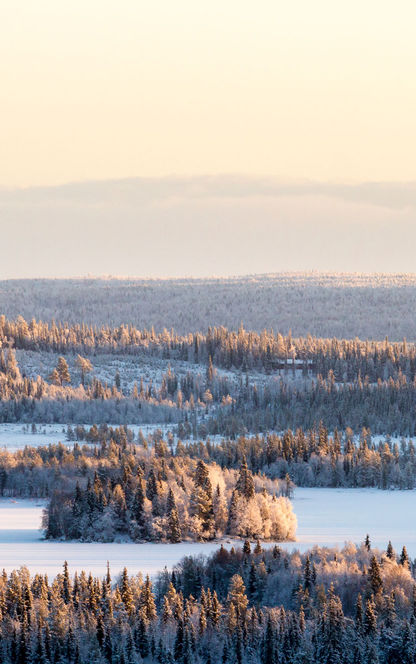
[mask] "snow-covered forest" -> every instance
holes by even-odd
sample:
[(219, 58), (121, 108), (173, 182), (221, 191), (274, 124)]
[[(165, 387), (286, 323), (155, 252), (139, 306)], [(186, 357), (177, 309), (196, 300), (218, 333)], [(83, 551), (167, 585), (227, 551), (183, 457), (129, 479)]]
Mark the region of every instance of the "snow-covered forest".
[[(288, 550), (286, 544), (296, 539), (297, 518), (291, 500), (299, 487), (358, 488), (410, 491), (416, 488), (416, 344), (410, 335), (392, 342), (385, 334), (359, 335), (314, 336), (309, 328), (298, 335), (281, 327), (247, 327), (240, 321), (233, 327), (208, 325), (204, 328), (150, 324), (139, 328), (131, 320), (112, 323), (80, 317), (67, 322), (51, 320), (47, 311), (26, 320), (20, 313), (13, 319), (0, 316), (0, 420), (4, 426), (19, 427), (28, 444), (0, 450), (0, 494), (3, 499), (38, 499), (44, 504), (43, 529), (44, 545), (81, 546), (138, 546), (157, 546), (216, 545), (218, 550), (208, 558), (188, 556), (172, 569), (162, 570), (152, 579), (124, 574), (119, 578), (96, 579), (85, 569), (70, 577), (67, 566), (55, 579), (23, 569), (0, 578), (0, 655), (5, 664), (90, 664), (215, 664), (333, 663), (342, 664), (413, 662), (416, 649), (416, 568), (405, 547), (396, 553), (390, 544), (384, 553), (372, 548), (370, 539), (338, 549)], [(62, 443), (42, 444), (41, 431), (52, 425), (60, 429)], [(391, 288), (411, 288), (405, 278), (390, 282)], [(350, 287), (360, 292), (358, 276)], [(341, 289), (341, 282), (335, 280), (330, 288)], [(225, 548), (241, 541), (242, 549)], [(386, 280), (380, 279), (380, 288), (388, 289)]]
[(1, 316), (0, 324), (0, 422), (84, 423), (103, 422), (118, 424), (170, 423), (178, 425), (181, 437), (231, 436), (291, 428), (312, 428), (322, 421), (330, 430), (352, 428), (357, 434), (364, 426), (374, 433), (413, 436), (416, 429), (416, 344), (409, 342), (369, 341), (319, 338), (311, 336), (297, 338), (265, 330), (260, 333), (245, 330), (242, 324), (235, 332), (223, 328), (208, 328), (206, 333), (180, 335), (172, 331), (140, 330), (130, 325), (93, 327), (85, 324), (45, 323), (34, 319), (28, 323), (21, 316), (12, 322)]
[(206, 330), (210, 326), (224, 326), (230, 329), (237, 329), (242, 321), (246, 328), (259, 332), (264, 329), (272, 329), (286, 335), (290, 329), (295, 336), (315, 335), (321, 337), (371, 338), (382, 339), (386, 336), (395, 341), (415, 339), (413, 312), (416, 307), (416, 278), (414, 274), (352, 274), (311, 272), (307, 273), (282, 273), (230, 278), (192, 279), (142, 279), (105, 277), (101, 278), (9, 280), (0, 282), (0, 311), (11, 319), (21, 315), (26, 319), (39, 318), (47, 321), (60, 320), (75, 323), (82, 321), (88, 324), (117, 326), (123, 323), (158, 331), (172, 327), (181, 334)]
[(216, 662), (228, 663), (273, 664), (277, 662), (332, 662), (340, 664), (391, 662), (410, 664), (414, 663), (415, 641), (416, 592), (412, 564), (404, 547), (396, 553), (390, 543), (385, 551), (373, 550), (369, 537), (360, 546), (348, 545), (341, 549), (315, 549), (305, 554), (284, 552), (279, 546), (264, 551), (259, 543), (253, 548), (247, 540), (243, 547), (229, 551), (222, 547), (206, 560), (188, 556), (170, 572), (162, 571), (152, 580), (139, 575), (130, 577), (126, 568), (118, 579), (112, 579), (110, 567), (103, 578), (95, 578), (83, 570), (71, 578), (66, 562), (61, 573), (53, 580), (39, 573), (32, 577), (26, 568), (0, 577), (1, 622), (0, 656), (4, 664), (39, 662), (155, 663), (212, 664)]
[(258, 538), (277, 541), (293, 539), (296, 531), (296, 520), (289, 500), (280, 494), (290, 495), (292, 488), (290, 481), (280, 482), (252, 475), (244, 458), (238, 471), (222, 469), (216, 464), (206, 465), (201, 459), (196, 463), (184, 457), (168, 459), (162, 444), (158, 445), (157, 453), (146, 453), (146, 449), (133, 448), (120, 455), (113, 442), (108, 450), (104, 449), (98, 464), (85, 453), (77, 458), (76, 468), (72, 468), (72, 476), (78, 476), (77, 469), (90, 461), (91, 467), (97, 467), (92, 482), (89, 477), (84, 487), (78, 480), (75, 488), (56, 488), (46, 509), (44, 523), (46, 537), (101, 541), (112, 541), (123, 536), (135, 541), (165, 541), (177, 543), (183, 540), (208, 540), (224, 536)]

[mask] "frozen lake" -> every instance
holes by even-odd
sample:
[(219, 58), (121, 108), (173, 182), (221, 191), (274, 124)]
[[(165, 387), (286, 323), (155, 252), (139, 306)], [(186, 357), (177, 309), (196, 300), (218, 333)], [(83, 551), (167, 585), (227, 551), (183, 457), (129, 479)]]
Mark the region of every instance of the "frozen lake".
[[(62, 561), (68, 560), (71, 571), (84, 569), (100, 575), (105, 573), (107, 559), (110, 563), (113, 574), (118, 574), (125, 565), (131, 573), (141, 572), (152, 574), (166, 566), (171, 567), (185, 555), (207, 554), (218, 548), (218, 543), (183, 543), (174, 545), (157, 543), (135, 544), (125, 543), (93, 544), (45, 542), (41, 538), (40, 526), (43, 504), (38, 501), (0, 499), (0, 569), (4, 568), (8, 571), (26, 564), (32, 572), (46, 572), (51, 576), (62, 570)], [(368, 532), (373, 545), (385, 549), (389, 538), (397, 552), (405, 544), (411, 557), (416, 557), (416, 529), (413, 521), (416, 508), (416, 491), (381, 491), (374, 489), (321, 489), (297, 488), (293, 502), (298, 521), (297, 542), (281, 543), (282, 547), (289, 549), (298, 548), (303, 551), (315, 545), (326, 546), (343, 545), (345, 541), (362, 542)]]

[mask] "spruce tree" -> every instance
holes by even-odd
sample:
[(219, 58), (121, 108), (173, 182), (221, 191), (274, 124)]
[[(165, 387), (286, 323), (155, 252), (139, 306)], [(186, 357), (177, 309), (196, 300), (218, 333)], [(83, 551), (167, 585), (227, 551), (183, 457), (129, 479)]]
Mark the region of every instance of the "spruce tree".
[(372, 599), (368, 599), (366, 603), (365, 616), (364, 622), (366, 635), (372, 636), (376, 633), (377, 627), (377, 618), (374, 601)]
[(133, 596), (128, 575), (127, 568), (123, 568), (120, 591), (121, 598), (123, 602), (128, 615), (132, 615), (134, 609)]
[(381, 575), (380, 567), (374, 554), (370, 562), (369, 572), (368, 570), (369, 577), (370, 587), (375, 596), (382, 592), (383, 586)]
[(137, 633), (136, 640), (137, 648), (142, 658), (146, 658), (149, 654), (149, 642), (147, 633), (146, 624), (144, 618), (140, 615), (137, 627)]
[(174, 646), (174, 658), (175, 662), (182, 662), (183, 658), (184, 642), (184, 628), (183, 621), (179, 620), (178, 622)]
[(244, 454), (242, 460), (236, 485), (236, 490), (243, 496), (248, 500), (254, 497), (255, 493), (254, 480), (251, 472), (248, 468), (246, 458)]
[(180, 524), (177, 509), (173, 508), (170, 513), (168, 519), (168, 530), (167, 534), (168, 540), (172, 543), (177, 543), (181, 542), (182, 538)]
[(402, 551), (400, 557), (400, 564), (405, 567), (410, 567), (410, 560), (407, 551), (406, 546), (403, 546)]
[(148, 575), (147, 574), (145, 582), (142, 587), (140, 592), (139, 599), (138, 610), (139, 608), (139, 614), (144, 620), (148, 622), (152, 622), (156, 618), (157, 614), (155, 602), (152, 588), (152, 584)]
[(246, 539), (244, 542), (243, 549), (243, 553), (245, 556), (249, 556), (251, 553), (251, 549), (249, 540)]

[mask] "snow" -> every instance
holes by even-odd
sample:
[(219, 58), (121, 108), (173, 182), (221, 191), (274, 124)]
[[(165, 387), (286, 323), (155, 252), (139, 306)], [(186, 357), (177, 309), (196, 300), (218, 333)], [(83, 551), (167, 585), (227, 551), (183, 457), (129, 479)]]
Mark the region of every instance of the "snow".
[(416, 507), (416, 491), (386, 491), (371, 489), (296, 488), (292, 506), (298, 519), (297, 542), (281, 544), (288, 549), (297, 548), (304, 551), (315, 545), (322, 546), (343, 546), (348, 540), (360, 545), (368, 532), (374, 547), (385, 549), (390, 539), (395, 549), (400, 552), (403, 545), (407, 547), (410, 556), (416, 557), (416, 529), (412, 527), (413, 517)]
[[(51, 577), (61, 571), (63, 561), (67, 559), (71, 572), (84, 569), (98, 575), (104, 575), (108, 559), (114, 576), (120, 573), (125, 566), (133, 573), (154, 574), (166, 566), (170, 568), (187, 555), (209, 554), (218, 548), (218, 542), (169, 544), (155, 543), (136, 544), (130, 543), (73, 543), (44, 541), (39, 530), (44, 502), (16, 499), (0, 499), (0, 567), (10, 571), (25, 565), (33, 572), (47, 573)], [(360, 544), (368, 532), (374, 547), (385, 549), (389, 539), (398, 553), (405, 544), (411, 557), (416, 557), (416, 529), (412, 527), (416, 503), (416, 491), (382, 491), (375, 489), (341, 489), (297, 488), (293, 502), (298, 521), (297, 542), (279, 543), (284, 548), (306, 550), (314, 546), (342, 546), (347, 540)], [(241, 546), (241, 542), (226, 541), (224, 545), (229, 548), (233, 545)], [(265, 546), (274, 545), (266, 542)]]
[(58, 424), (36, 424), (36, 433), (32, 433), (30, 424), (25, 425), (12, 423), (14, 424), (0, 424), (0, 448), (5, 448), (9, 451), (14, 451), (22, 449), (26, 446), (31, 446), (36, 447), (45, 445), (54, 444), (61, 442), (66, 445), (71, 444), (66, 439), (66, 425)]

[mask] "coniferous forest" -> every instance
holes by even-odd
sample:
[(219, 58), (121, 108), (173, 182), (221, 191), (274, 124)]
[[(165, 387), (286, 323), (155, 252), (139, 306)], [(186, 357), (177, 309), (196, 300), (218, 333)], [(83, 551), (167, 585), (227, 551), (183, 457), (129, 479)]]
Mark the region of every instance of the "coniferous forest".
[(0, 3), (0, 664), (416, 664), (416, 355), (415, 2), (180, 0), (171, 1), (21, 0)]
[[(210, 327), (204, 332), (177, 333), (173, 330), (31, 320), (0, 318), (0, 424), (5, 427), (19, 425), (27, 434), (27, 446), (0, 450), (0, 495), (2, 500), (44, 500), (42, 531), (45, 542), (134, 543), (140, 558), (140, 546), (148, 542), (174, 546), (184, 542), (214, 543), (215, 551), (207, 556), (191, 555), (151, 576), (123, 573), (96, 578), (87, 568), (70, 574), (67, 563), (55, 578), (23, 568), (0, 577), (0, 660), (6, 664), (216, 664), (315, 664), (392, 664), (416, 661), (416, 566), (404, 545), (396, 552), (387, 538), (385, 551), (372, 546), (371, 535), (340, 548), (314, 546), (303, 552), (296, 550), (297, 518), (293, 500), (298, 487), (412, 491), (416, 486), (416, 344), (405, 341), (296, 337), (271, 330), (255, 331)], [(48, 424), (61, 425), (61, 443), (31, 445), (31, 436)], [(293, 541), (292, 550), (278, 543)]]
[(253, 549), (247, 540), (241, 548), (228, 551), (222, 547), (206, 560), (186, 556), (172, 571), (164, 570), (152, 580), (140, 576), (130, 577), (127, 568), (116, 581), (108, 568), (105, 578), (95, 578), (84, 571), (70, 578), (66, 562), (61, 573), (53, 580), (39, 573), (32, 577), (25, 568), (0, 578), (1, 624), (0, 658), (6, 664), (37, 662), (101, 662), (141, 662), (199, 664), (218, 662), (273, 664), (277, 662), (323, 662), (345, 664), (384, 662), (406, 664), (414, 663), (416, 643), (416, 590), (412, 566), (404, 546), (399, 555), (389, 543), (385, 551), (372, 550), (369, 537), (358, 547), (350, 544), (341, 550), (316, 549), (305, 555), (284, 553), (277, 545), (265, 551), (259, 542)]

